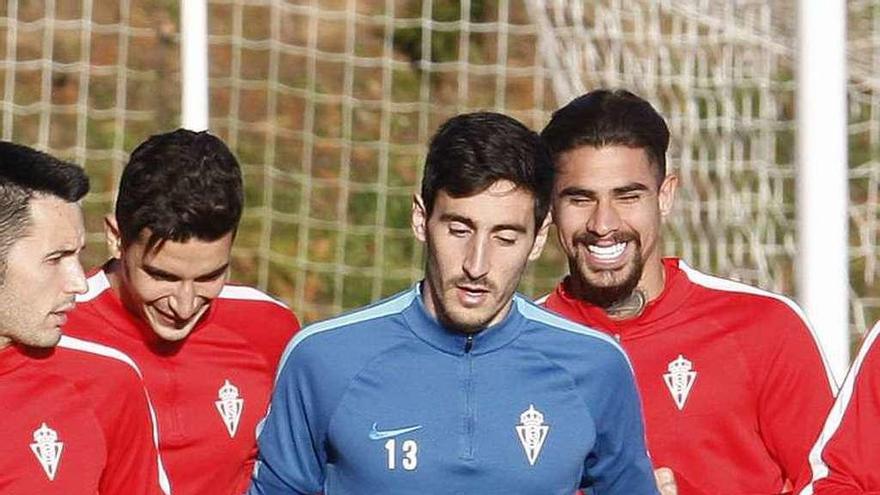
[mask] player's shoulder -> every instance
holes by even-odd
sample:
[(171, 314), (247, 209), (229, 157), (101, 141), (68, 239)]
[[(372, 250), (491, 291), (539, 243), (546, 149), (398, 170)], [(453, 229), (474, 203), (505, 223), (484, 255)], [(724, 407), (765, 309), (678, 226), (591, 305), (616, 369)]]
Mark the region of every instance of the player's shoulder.
[(215, 308), (214, 321), (231, 328), (237, 333), (251, 339), (269, 339), (267, 344), (271, 347), (284, 344), (300, 327), (299, 320), (292, 310), (282, 301), (256, 288), (250, 286), (234, 284), (226, 284), (212, 304)]
[(76, 382), (87, 383), (94, 381), (107, 385), (117, 384), (138, 387), (142, 386), (142, 376), (141, 371), (135, 361), (123, 352), (115, 348), (89, 340), (63, 335), (57, 345), (52, 358), (54, 362), (54, 368)]
[(104, 269), (99, 267), (90, 271), (87, 275), (87, 282), (88, 290), (83, 294), (76, 295), (76, 303), (79, 305), (87, 305), (99, 301), (101, 297), (111, 291), (111, 286), (110, 281)]
[(330, 338), (335, 339), (340, 338), (368, 342), (373, 339), (375, 331), (384, 328), (379, 323), (389, 320), (399, 318), (408, 307), (413, 304), (417, 296), (417, 292), (413, 290), (407, 290), (367, 306), (347, 312), (337, 316), (311, 324), (305, 327), (294, 337), (289, 345), (290, 348), (295, 348), (306, 343), (316, 344)]
[(880, 321), (878, 321), (864, 336), (860, 349), (860, 354), (863, 352), (869, 352), (880, 353), (880, 343), (878, 343), (878, 337), (880, 337)]
[(589, 355), (592, 361), (597, 364), (602, 362), (617, 365), (624, 363), (630, 368), (629, 359), (621, 346), (612, 338), (603, 332), (567, 319), (552, 311), (529, 300), (518, 293), (513, 300), (517, 310), (530, 324), (525, 336), (532, 344), (544, 352), (550, 354), (556, 354), (560, 356), (572, 356), (575, 360), (582, 359), (584, 355)]
[(880, 320), (864, 336), (862, 340), (857, 354), (851, 366), (844, 384), (841, 389), (842, 393), (846, 387), (852, 388), (855, 383), (851, 383), (853, 379), (862, 381), (869, 380), (874, 383), (880, 381)]
[(742, 313), (746, 310), (752, 314), (760, 314), (762, 318), (779, 318), (795, 320), (805, 324), (806, 320), (805, 313), (795, 301), (787, 296), (737, 281), (705, 273), (689, 266), (684, 261), (678, 260), (678, 268), (682, 273), (697, 289), (703, 298), (713, 300), (720, 304), (729, 306), (730, 311), (736, 311)]
[(260, 308), (264, 311), (271, 313), (282, 314), (291, 312), (290, 308), (281, 300), (268, 294), (260, 289), (250, 286), (232, 283), (227, 283), (223, 287), (216, 300), (225, 306), (233, 307), (247, 307)]

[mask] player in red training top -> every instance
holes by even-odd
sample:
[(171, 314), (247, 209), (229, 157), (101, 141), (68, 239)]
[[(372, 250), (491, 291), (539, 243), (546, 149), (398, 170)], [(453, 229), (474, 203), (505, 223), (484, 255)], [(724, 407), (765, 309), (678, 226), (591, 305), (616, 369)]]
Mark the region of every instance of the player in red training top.
[(661, 223), (671, 210), (677, 183), (676, 175), (666, 174), (665, 156), (670, 136), (664, 120), (649, 103), (627, 91), (598, 90), (579, 97), (555, 113), (541, 135), (551, 150), (556, 168), (552, 211), (561, 245), (567, 256), (570, 274), (545, 301), (546, 306), (576, 321), (601, 330), (617, 338), (631, 358), (644, 405), (649, 450), (656, 467), (671, 468), (680, 494), (777, 494), (806, 483), (809, 476), (806, 459), (832, 403), (835, 384), (817, 342), (800, 309), (788, 299), (752, 287), (699, 273), (675, 258), (661, 258)]
[(276, 368), (285, 345), (299, 326), (295, 316), (283, 305), (254, 288), (226, 284), (232, 246), (243, 207), (242, 176), (236, 159), (221, 140), (206, 132), (197, 133), (182, 129), (151, 137), (135, 149), (121, 177), (115, 212), (104, 223), (111, 260), (89, 278), (89, 292), (78, 298), (79, 306), (71, 314), (66, 331), (116, 347), (130, 355), (141, 369), (159, 419), (159, 448), (176, 495), (218, 495), (243, 493), (247, 487), (256, 455), (255, 426), (265, 414)]
[(0, 494), (167, 494), (167, 480), (160, 475), (154, 430), (144, 386), (130, 360), (117, 350), (89, 342), (61, 336), (60, 328), (74, 304), (74, 296), (86, 291), (86, 282), (78, 257), (84, 243), (84, 230), (79, 201), (88, 191), (88, 180), (81, 168), (24, 146), (0, 141), (0, 405), (3, 417), (0, 426)]
[(813, 480), (800, 494), (842, 495), (880, 494), (880, 448), (878, 430), (880, 423), (880, 346), (876, 343), (880, 330), (879, 322), (866, 336), (859, 353), (852, 365), (826, 421), (819, 440), (810, 452), (809, 458)]

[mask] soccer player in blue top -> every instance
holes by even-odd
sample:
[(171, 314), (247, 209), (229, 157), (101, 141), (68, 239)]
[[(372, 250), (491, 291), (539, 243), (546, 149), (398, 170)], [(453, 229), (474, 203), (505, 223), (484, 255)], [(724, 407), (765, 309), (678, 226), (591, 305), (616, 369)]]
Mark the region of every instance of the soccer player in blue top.
[(537, 135), (515, 120), (497, 113), (474, 113), (454, 117), (441, 127), (430, 144), (421, 192), (413, 199), (412, 228), (417, 238), (427, 246), (426, 278), (410, 289), (368, 307), (305, 328), (289, 344), (283, 356), (270, 409), (258, 438), (260, 451), (250, 494), (547, 494), (571, 495), (580, 487), (592, 494), (657, 494), (645, 446), (640, 404), (630, 364), (620, 347), (608, 337), (543, 310), (514, 292), (528, 261), (538, 258), (548, 234), (547, 214), (553, 178), (552, 160)]

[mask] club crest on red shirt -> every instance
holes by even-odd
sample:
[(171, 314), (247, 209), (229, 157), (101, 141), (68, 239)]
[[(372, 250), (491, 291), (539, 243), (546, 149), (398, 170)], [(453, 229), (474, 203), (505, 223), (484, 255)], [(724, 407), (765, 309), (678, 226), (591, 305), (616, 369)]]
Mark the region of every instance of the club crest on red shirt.
[(54, 480), (59, 466), (64, 444), (58, 441), (58, 435), (56, 431), (52, 429), (44, 422), (40, 427), (33, 432), (33, 437), (34, 443), (30, 443), (30, 447), (50, 481)]
[(679, 356), (668, 364), (668, 372), (663, 375), (664, 381), (678, 409), (683, 410), (691, 390), (697, 377), (697, 372), (693, 370), (693, 363), (680, 354)]
[(215, 403), (216, 408), (228, 431), (230, 438), (234, 437), (236, 433), (243, 408), (244, 402), (239, 393), (239, 389), (227, 379), (218, 391), (218, 399)]

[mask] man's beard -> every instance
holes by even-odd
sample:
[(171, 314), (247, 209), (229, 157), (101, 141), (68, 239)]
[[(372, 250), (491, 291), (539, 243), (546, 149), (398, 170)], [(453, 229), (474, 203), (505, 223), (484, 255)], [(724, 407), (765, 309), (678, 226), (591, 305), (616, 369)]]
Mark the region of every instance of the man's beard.
[[(449, 311), (456, 301), (452, 301), (448, 306), (446, 297), (449, 293), (448, 289), (454, 289), (459, 285), (465, 285), (483, 288), (491, 294), (497, 293), (497, 286), (487, 279), (475, 281), (462, 276), (437, 288), (434, 292), (436, 317), (441, 324), (447, 329), (466, 334), (476, 333), (486, 328), (495, 314), (480, 315), (479, 308), (472, 310), (460, 307), (456, 315)], [(476, 315), (481, 318), (472, 319)]]
[[(569, 259), (569, 268), (571, 276), (569, 280), (568, 288), (576, 298), (586, 301), (596, 306), (606, 309), (618, 303), (622, 302), (631, 295), (636, 288), (641, 278), (644, 266), (641, 254), (641, 241), (637, 234), (622, 234), (614, 238), (614, 242), (627, 242), (633, 244), (635, 253), (631, 262), (620, 269), (622, 270), (631, 269), (625, 279), (614, 285), (599, 285), (592, 282), (590, 275), (596, 276), (597, 272), (592, 272), (586, 267), (581, 267), (576, 259)], [(596, 241), (597, 237), (589, 233), (584, 233), (574, 239), (575, 243), (587, 246)]]

